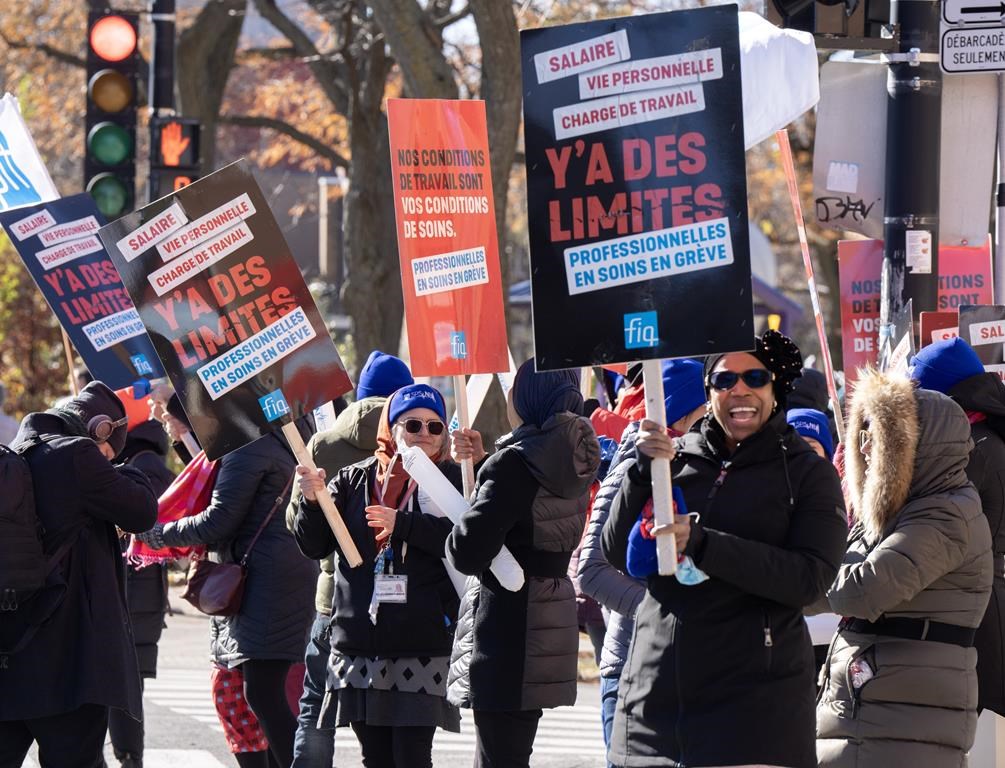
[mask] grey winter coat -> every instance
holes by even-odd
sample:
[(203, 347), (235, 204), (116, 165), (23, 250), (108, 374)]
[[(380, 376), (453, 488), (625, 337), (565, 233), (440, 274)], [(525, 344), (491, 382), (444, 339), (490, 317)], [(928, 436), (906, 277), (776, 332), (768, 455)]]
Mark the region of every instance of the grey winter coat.
[[(924, 619), (965, 628), (977, 628), (984, 614), (992, 584), (991, 536), (976, 490), (964, 474), (972, 442), (967, 417), (947, 396), (925, 390), (914, 390), (910, 382), (872, 373), (858, 380), (849, 422), (849, 434), (856, 436), (868, 421), (872, 442), (868, 467), (858, 450), (846, 454), (847, 478), (858, 521), (852, 531), (847, 552), (828, 596), (831, 608), (839, 614), (871, 622), (893, 618)], [(976, 649), (957, 644), (841, 630), (832, 642), (822, 677), (823, 688), (817, 709), (817, 754), (823, 768), (885, 768), (889, 766), (962, 767), (974, 738), (977, 719)]]
[(252, 538), (279, 496), (284, 496), (275, 514), (260, 536), (248, 560), (248, 573), (241, 609), (235, 616), (213, 618), (211, 630), (213, 659), (219, 663), (232, 668), (249, 659), (302, 660), (308, 632), (314, 614), (314, 595), (318, 564), (302, 556), (292, 533), (285, 527), (284, 512), (290, 491), (283, 492), (295, 469), (295, 459), (279, 436), (271, 434), (222, 457), (210, 504), (202, 513), (166, 525), (162, 534), (167, 546), (207, 545), (216, 560), (238, 561), (243, 557)]
[(583, 592), (593, 598), (610, 612), (600, 660), (601, 677), (618, 678), (625, 663), (634, 627), (635, 613), (645, 594), (645, 580), (636, 579), (618, 570), (608, 562), (601, 549), (601, 535), (612, 504), (620, 489), (624, 474), (629, 464), (625, 460), (635, 457), (635, 442), (639, 426), (636, 421), (627, 427), (605, 478), (595, 498), (580, 557), (578, 575)]
[[(577, 688), (578, 627), (574, 588), (567, 574), (570, 558), (582, 536), (589, 491), (599, 464), (599, 445), (589, 420), (565, 411), (550, 418), (541, 428), (525, 424), (499, 442), (500, 450), (488, 459), (478, 473), (474, 502), (447, 538), (447, 557), (460, 572), (475, 576), (462, 599), (448, 680), (448, 700), (457, 706), (487, 711), (519, 711), (574, 704)], [(525, 571), (525, 585), (515, 593), (504, 589), (487, 568), (502, 546), (507, 546)]]

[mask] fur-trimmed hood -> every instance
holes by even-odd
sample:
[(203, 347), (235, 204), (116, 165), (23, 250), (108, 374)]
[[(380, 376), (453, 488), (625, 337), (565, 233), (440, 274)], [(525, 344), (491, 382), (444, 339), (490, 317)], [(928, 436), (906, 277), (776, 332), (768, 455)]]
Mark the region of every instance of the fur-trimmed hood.
[[(963, 410), (947, 396), (933, 391), (916, 389), (912, 381), (868, 370), (856, 382), (849, 419), (848, 432), (853, 444), (846, 452), (846, 477), (856, 517), (863, 524), (868, 540), (875, 542), (882, 538), (885, 529), (908, 500), (951, 490), (968, 484), (965, 471), (972, 446), (969, 421)], [(859, 432), (868, 426), (871, 436), (872, 446), (869, 466), (858, 449)]]

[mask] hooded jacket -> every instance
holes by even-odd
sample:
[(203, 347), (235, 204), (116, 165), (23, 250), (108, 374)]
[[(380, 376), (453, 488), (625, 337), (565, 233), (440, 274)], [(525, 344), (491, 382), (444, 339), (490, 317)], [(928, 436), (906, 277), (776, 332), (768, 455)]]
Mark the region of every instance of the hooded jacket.
[[(333, 611), (330, 627), (331, 648), (345, 655), (387, 658), (448, 656), (451, 646), (451, 627), (457, 620), (458, 598), (443, 563), (444, 542), (451, 527), (450, 519), (422, 510), (417, 491), (408, 505), (398, 511), (390, 540), (394, 574), (407, 576), (407, 601), (381, 604), (374, 624), (368, 612), (374, 589), (374, 565), (379, 552), (374, 529), (367, 525), (366, 507), (376, 502), (373, 491), (378, 464), (377, 457), (371, 456), (366, 460), (342, 469), (328, 484), (328, 489), (363, 560), (361, 565), (351, 568), (343, 557), (336, 558)], [(338, 552), (338, 543), (319, 505), (302, 497), (293, 526), (297, 542), (306, 557), (319, 559)], [(457, 489), (462, 485), (460, 466), (450, 461), (438, 464), (441, 471)]]
[(630, 459), (635, 457), (635, 444), (640, 422), (633, 422), (626, 430), (608, 471), (595, 497), (579, 563), (579, 578), (583, 592), (594, 599), (610, 612), (608, 618), (599, 667), (602, 677), (619, 678), (626, 659), (634, 627), (635, 613), (646, 592), (646, 580), (634, 578), (611, 565), (604, 556), (601, 546), (602, 531), (609, 517), (610, 508), (620, 489)]
[[(637, 768), (763, 764), (793, 768), (814, 768), (814, 668), (812, 647), (801, 609), (823, 595), (837, 571), (847, 532), (839, 483), (834, 467), (816, 455), (786, 422), (780, 411), (729, 454), (721, 426), (710, 416), (677, 441), (671, 468), (674, 483), (682, 489), (689, 511), (701, 513), (685, 551), (710, 578), (698, 585), (684, 586), (673, 576), (651, 575), (636, 615), (634, 638), (622, 673), (608, 759), (613, 765)], [(611, 565), (625, 572), (628, 534), (652, 494), (648, 460), (641, 456), (629, 464), (602, 534), (602, 549)]]
[(973, 445), (966, 471), (968, 477), (977, 489), (985, 516), (990, 526), (994, 564), (992, 593), (986, 612), (976, 635), (975, 644), (978, 653), (979, 707), (993, 710), (1000, 715), (1005, 715), (1005, 385), (996, 373), (985, 373), (965, 379), (946, 393), (966, 411), (983, 414), (985, 418), (971, 424)]
[[(589, 420), (569, 412), (559, 412), (537, 427), (526, 423), (498, 442), (499, 450), (484, 463), (478, 474), (474, 503), (455, 526), (447, 540), (447, 555), (459, 572), (475, 576), (462, 599), (448, 682), (448, 700), (457, 706), (488, 711), (520, 711), (574, 704), (577, 688), (578, 628), (574, 588), (567, 574), (571, 554), (582, 537), (590, 487), (599, 465), (599, 445)], [(502, 588), (488, 568), (504, 544), (524, 569), (525, 585), (515, 593)]]
[[(313, 588), (317, 575), (317, 564), (302, 557), (295, 541), (281, 517), (285, 506), (283, 498), (276, 513), (263, 530), (248, 559), (245, 588), (239, 612), (233, 616), (213, 617), (211, 625), (211, 652), (215, 662), (232, 668), (249, 659), (302, 660), (308, 631), (313, 615)], [(163, 531), (164, 542), (169, 546), (206, 545), (215, 559), (238, 562), (244, 556), (252, 539), (279, 497), (288, 493), (287, 484), (294, 472), (296, 461), (283, 439), (273, 432), (222, 457), (209, 506), (199, 514), (166, 524)]]
[[(868, 424), (872, 442), (868, 465), (859, 451), (848, 451), (846, 463), (850, 492), (858, 519), (852, 531), (847, 552), (827, 599), (838, 614), (871, 622), (883, 619), (925, 619), (966, 628), (977, 628), (984, 614), (992, 584), (991, 534), (976, 491), (965, 472), (971, 446), (969, 421), (961, 408), (939, 392), (914, 389), (912, 382), (871, 372), (858, 380), (849, 419), (849, 434), (856, 435)], [(865, 768), (910, 765), (932, 768), (966, 766), (966, 753), (974, 741), (977, 719), (976, 649), (951, 643), (841, 630), (832, 641), (822, 679), (822, 690), (817, 709), (817, 751), (821, 767)]]
[[(72, 434), (60, 417), (49, 413), (30, 413), (23, 421), (13, 446), (36, 442), (23, 454), (31, 470), (37, 515), (44, 530), (43, 547), (51, 555), (67, 540), (75, 542), (48, 582), (43, 594), (32, 599), (44, 601), (62, 591), (62, 601), (23, 650), (0, 661), (0, 721), (32, 719), (68, 713), (87, 703), (120, 708), (138, 718), (142, 715), (140, 681), (126, 605), (125, 570), (115, 526), (133, 534), (148, 530), (156, 521), (157, 503), (147, 477), (130, 466), (112, 466), (91, 439)], [(20, 636), (23, 628), (10, 618), (0, 619), (0, 647), (9, 647), (11, 630)]]
[[(127, 601), (141, 677), (156, 677), (158, 645), (164, 625), (164, 616), (168, 609), (166, 567), (162, 564), (154, 564), (141, 568), (126, 564)], [(128, 432), (124, 449), (116, 459), (143, 472), (150, 481), (154, 495), (159, 498), (173, 480), (174, 474), (166, 465), (168, 438), (161, 424), (155, 421), (147, 421), (136, 426)]]
[[(377, 443), (377, 432), (381, 414), (386, 398), (374, 396), (362, 399), (350, 404), (338, 417), (332, 429), (313, 435), (306, 447), (318, 467), (324, 469), (328, 478), (334, 478), (341, 469), (364, 460), (374, 453)], [(331, 615), (334, 591), (335, 557), (333, 552), (320, 561), (321, 570), (318, 578), (315, 599), (316, 612)], [(296, 516), (302, 495), (296, 482), (286, 512), (286, 525), (290, 531), (294, 531)]]

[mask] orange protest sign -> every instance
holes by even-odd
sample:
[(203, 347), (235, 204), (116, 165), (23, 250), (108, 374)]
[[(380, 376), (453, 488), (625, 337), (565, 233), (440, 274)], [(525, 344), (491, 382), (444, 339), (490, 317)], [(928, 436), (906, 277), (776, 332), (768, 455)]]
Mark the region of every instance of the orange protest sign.
[(501, 372), (509, 368), (484, 101), (392, 99), (387, 103), (400, 265), (412, 372), (417, 376), (452, 375)]

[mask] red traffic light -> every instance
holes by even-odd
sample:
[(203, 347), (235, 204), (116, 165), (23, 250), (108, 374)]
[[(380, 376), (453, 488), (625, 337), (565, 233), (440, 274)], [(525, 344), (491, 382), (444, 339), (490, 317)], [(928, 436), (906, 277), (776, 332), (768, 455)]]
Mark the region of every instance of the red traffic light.
[(91, 28), (89, 36), (89, 43), (92, 50), (99, 57), (110, 62), (119, 62), (125, 60), (135, 52), (137, 45), (136, 28), (125, 18), (118, 15), (107, 15), (96, 22)]

